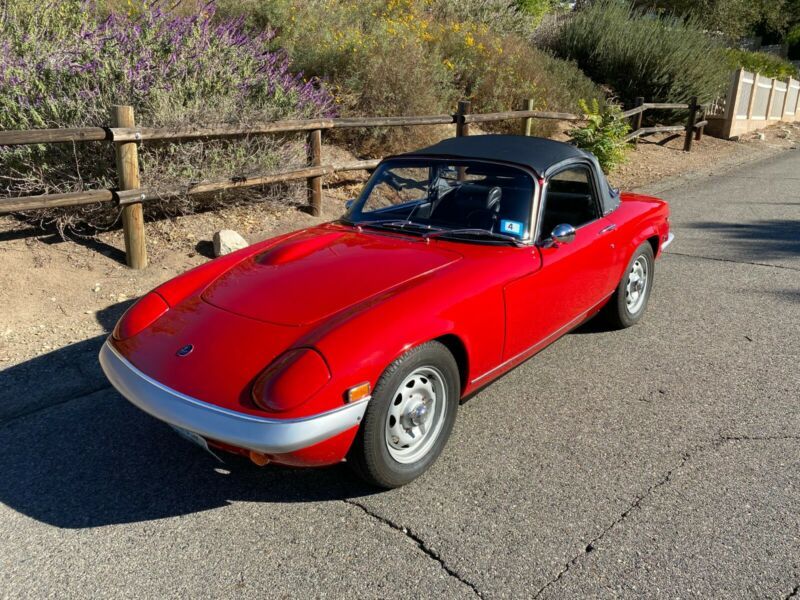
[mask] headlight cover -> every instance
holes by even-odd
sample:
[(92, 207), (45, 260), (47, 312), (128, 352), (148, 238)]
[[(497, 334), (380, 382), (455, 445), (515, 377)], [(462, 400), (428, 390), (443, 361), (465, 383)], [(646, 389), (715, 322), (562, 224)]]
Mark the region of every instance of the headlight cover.
[(331, 373), (325, 361), (319, 352), (310, 348), (291, 349), (278, 357), (255, 381), (252, 391), (253, 400), (259, 407), (272, 411), (281, 412), (295, 408), (309, 399), (326, 385), (331, 380)]
[(112, 333), (112, 337), (117, 340), (125, 340), (135, 335), (150, 325), (169, 310), (169, 306), (165, 300), (156, 292), (149, 292), (126, 311), (117, 323)]

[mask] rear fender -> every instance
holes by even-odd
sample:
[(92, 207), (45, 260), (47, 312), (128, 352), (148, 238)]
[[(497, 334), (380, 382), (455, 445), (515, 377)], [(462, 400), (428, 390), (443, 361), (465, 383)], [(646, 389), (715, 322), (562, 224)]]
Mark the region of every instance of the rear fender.
[[(638, 249), (641, 244), (653, 237), (660, 239), (660, 232), (658, 227), (654, 224), (650, 224), (642, 229), (640, 231), (632, 240), (627, 252), (628, 258), (627, 264), (633, 256), (634, 252)], [(655, 251), (654, 255), (658, 253)]]

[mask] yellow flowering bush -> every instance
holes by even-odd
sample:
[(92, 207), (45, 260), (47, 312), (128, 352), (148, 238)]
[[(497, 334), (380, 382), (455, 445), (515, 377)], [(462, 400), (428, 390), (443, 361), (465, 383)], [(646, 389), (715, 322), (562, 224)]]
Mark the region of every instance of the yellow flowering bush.
[[(504, 111), (519, 107), (525, 99), (533, 98), (538, 109), (578, 112), (578, 99), (603, 99), (603, 93), (572, 64), (554, 58), (531, 45), (522, 29), (508, 25), (529, 17), (507, 6), (495, 28), (491, 11), (506, 5), (496, 0), (474, 2), (483, 12), (465, 4), (465, 0), (274, 0), (217, 0), (221, 4), (238, 7), (238, 14), (252, 20), (256, 10), (268, 21), (253, 24), (277, 29), (276, 44), (286, 48), (298, 70), (323, 78), (334, 95), (339, 114), (346, 116), (441, 114), (452, 112), (459, 97), (472, 100), (474, 112)], [(432, 127), (347, 131), (348, 139), (362, 152), (386, 153), (431, 141)], [(537, 123), (539, 133), (550, 133), (546, 125)], [(511, 123), (497, 127), (518, 128), (518, 124)]]

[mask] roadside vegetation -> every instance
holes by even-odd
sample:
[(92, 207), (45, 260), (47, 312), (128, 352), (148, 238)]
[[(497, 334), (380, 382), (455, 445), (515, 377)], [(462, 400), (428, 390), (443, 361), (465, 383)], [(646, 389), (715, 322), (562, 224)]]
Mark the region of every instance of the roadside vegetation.
[[(328, 81), (341, 116), (439, 114), (452, 112), (459, 98), (471, 99), (475, 113), (518, 108), (527, 98), (533, 98), (536, 109), (576, 112), (579, 99), (604, 99), (604, 92), (570, 62), (558, 59), (531, 44), (530, 38), (549, 3), (526, 3), (518, 5), (506, 0), (276, 0), (265, 7), (258, 2), (221, 4), (221, 10), (253, 20), (263, 27), (270, 23), (278, 33), (274, 41), (287, 51), (297, 69)], [(352, 131), (345, 140), (360, 154), (381, 155), (428, 142), (438, 133), (430, 128)], [(537, 123), (537, 134), (546, 135), (553, 132), (553, 124)], [(516, 125), (504, 124), (500, 129)]]
[(554, 51), (561, 57), (573, 60), (593, 79), (608, 84), (624, 103), (631, 103), (638, 96), (665, 102), (683, 102), (696, 95), (702, 103), (714, 100), (729, 81), (729, 66), (720, 59), (721, 46), (714, 38), (704, 35), (695, 19), (649, 15), (629, 5), (613, 0), (601, 0), (579, 13), (561, 28), (551, 43)]
[(727, 63), (731, 69), (743, 68), (752, 72), (757, 72), (766, 77), (780, 79), (785, 79), (789, 77), (800, 78), (800, 70), (791, 62), (773, 54), (769, 54), (764, 52), (756, 52), (738, 49), (726, 49), (726, 55)]
[[(793, 64), (774, 55), (737, 49), (737, 39), (748, 34), (787, 44), (791, 54), (800, 44), (800, 0), (580, 0), (575, 10), (560, 0), (171, 0), (7, 0), (0, 4), (0, 128), (73, 127), (107, 125), (112, 104), (133, 104), (139, 122), (151, 126), (188, 126), (322, 116), (413, 115), (451, 113), (459, 99), (471, 99), (474, 112), (513, 110), (532, 98), (536, 110), (587, 113), (586, 123), (567, 132), (574, 142), (597, 153), (610, 170), (624, 158), (624, 129), (617, 109), (640, 95), (651, 101), (684, 102), (696, 94), (702, 103), (713, 100), (727, 87), (731, 70), (741, 66), (774, 77), (798, 76)], [(141, 145), (143, 185), (157, 188), (231, 176), (261, 173), (305, 160), (303, 136), (262, 136), (247, 140)], [(83, 144), (79, 147), (57, 145), (0, 149), (0, 193), (7, 197), (115, 186), (112, 150), (108, 144)], [(345, 130), (325, 137), (361, 157), (386, 155), (431, 142), (452, 130), (433, 127)], [(48, 214), (62, 224), (88, 219), (98, 226), (112, 225), (118, 214), (113, 209), (90, 207)], [(147, 206), (151, 212), (191, 212), (196, 206), (186, 199)], [(563, 132), (563, 124), (535, 120), (533, 134), (547, 136)], [(491, 131), (519, 131), (518, 121), (485, 125)], [(215, 198), (200, 201), (213, 207)]]
[[(333, 114), (333, 97), (319, 82), (294, 72), (285, 53), (272, 49), (273, 32), (247, 33), (239, 21), (215, 18), (212, 6), (192, 17), (164, 12), (157, 7), (100, 17), (92, 3), (75, 0), (56, 0), (44, 4), (12, 0), (0, 30), (0, 129), (97, 126), (108, 124), (112, 104), (133, 104), (139, 122), (151, 126), (189, 126), (214, 121), (248, 121)], [(302, 144), (284, 144), (263, 135), (243, 142), (212, 141), (199, 144), (143, 144), (140, 152), (143, 186), (178, 185), (192, 181), (268, 170), (293, 159), (303, 148)], [(91, 143), (75, 147), (64, 144), (10, 147), (0, 150), (0, 189), (7, 196), (74, 191), (116, 185), (113, 151), (109, 144)], [(117, 217), (117, 210), (104, 205), (82, 209), (76, 214), (98, 226), (110, 225)], [(158, 210), (189, 210), (188, 205), (168, 203), (147, 208)], [(76, 211), (55, 211), (61, 225), (67, 224)]]
[(569, 131), (571, 141), (579, 147), (593, 153), (597, 158), (604, 172), (609, 173), (616, 167), (624, 162), (626, 158), (627, 144), (624, 139), (631, 129), (627, 120), (622, 118), (620, 109), (617, 105), (609, 104), (602, 110), (597, 101), (593, 101), (590, 105), (581, 100), (580, 106), (586, 120), (584, 125), (574, 128)]

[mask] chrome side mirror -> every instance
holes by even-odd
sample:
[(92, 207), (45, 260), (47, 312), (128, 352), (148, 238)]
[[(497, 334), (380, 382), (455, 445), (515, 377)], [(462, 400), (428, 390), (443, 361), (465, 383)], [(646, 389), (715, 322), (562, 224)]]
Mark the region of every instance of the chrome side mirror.
[(552, 230), (550, 238), (552, 245), (568, 244), (574, 241), (576, 234), (575, 228), (569, 224), (559, 224)]
[(355, 199), (349, 199), (345, 201), (345, 209), (348, 210), (352, 207), (355, 202)]

